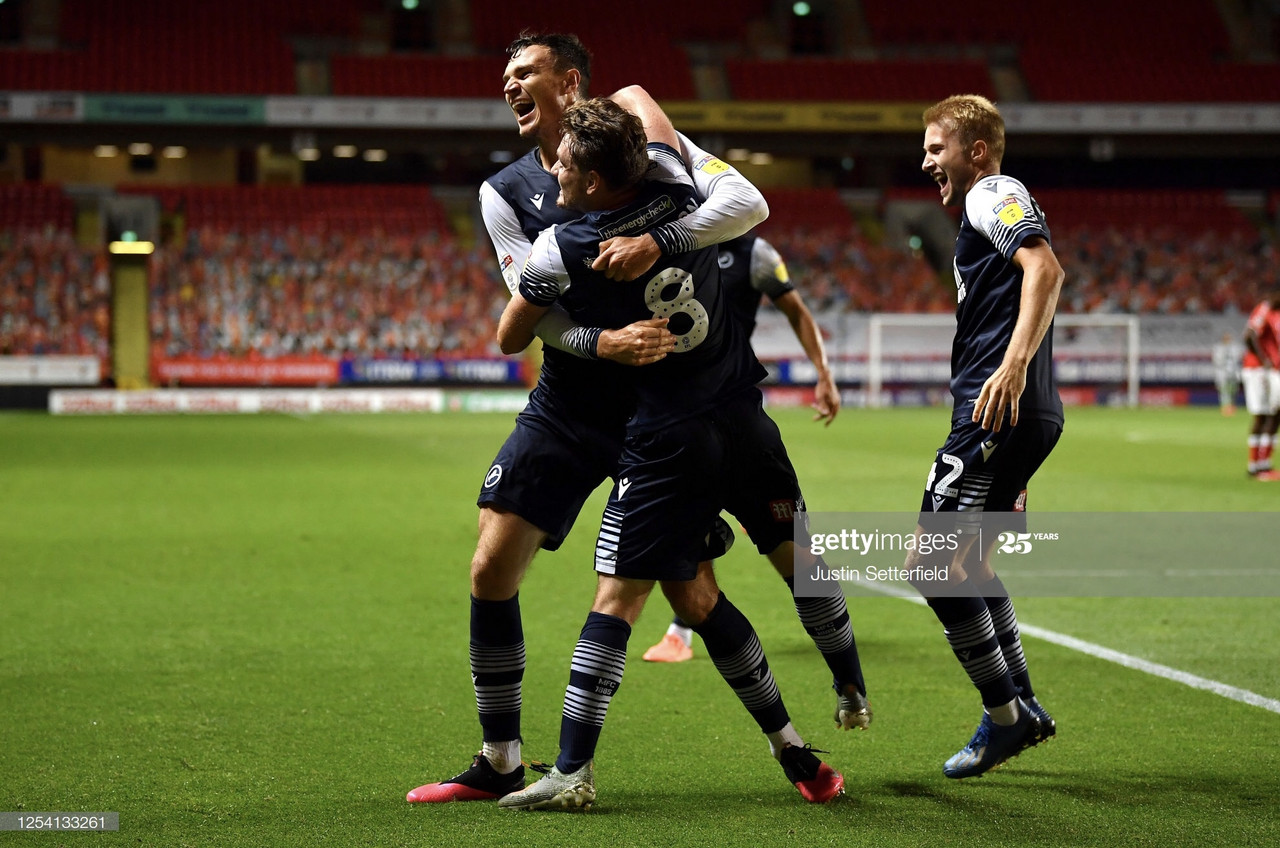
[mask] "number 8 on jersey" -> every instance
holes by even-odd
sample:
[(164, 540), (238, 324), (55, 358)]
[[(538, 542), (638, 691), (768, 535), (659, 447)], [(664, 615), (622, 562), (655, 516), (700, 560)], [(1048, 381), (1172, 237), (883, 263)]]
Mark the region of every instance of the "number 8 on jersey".
[[(675, 335), (677, 345), (673, 353), (688, 352), (703, 342), (709, 331), (709, 316), (704, 306), (693, 296), (695, 289), (691, 274), (686, 270), (670, 266), (648, 282), (645, 292), (645, 305), (656, 318), (671, 318), (677, 315), (687, 315), (693, 324), (684, 332), (680, 334), (678, 324), (669, 325), (668, 329)], [(679, 286), (673, 298), (666, 299), (662, 296), (670, 286)]]

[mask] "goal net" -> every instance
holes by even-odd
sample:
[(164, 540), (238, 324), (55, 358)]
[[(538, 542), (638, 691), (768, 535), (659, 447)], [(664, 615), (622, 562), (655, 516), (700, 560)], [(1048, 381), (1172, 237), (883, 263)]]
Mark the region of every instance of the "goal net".
[[(908, 403), (951, 402), (947, 390), (950, 373), (950, 355), (955, 326), (953, 314), (894, 314), (880, 313), (867, 316), (864, 351), (856, 351), (856, 336), (845, 338), (845, 352), (855, 359), (866, 358), (865, 382), (866, 404), (874, 407)], [(1054, 340), (1055, 370), (1064, 400), (1079, 403), (1103, 402), (1131, 406), (1138, 406), (1140, 385), (1140, 322), (1136, 315), (1060, 314), (1055, 317)]]

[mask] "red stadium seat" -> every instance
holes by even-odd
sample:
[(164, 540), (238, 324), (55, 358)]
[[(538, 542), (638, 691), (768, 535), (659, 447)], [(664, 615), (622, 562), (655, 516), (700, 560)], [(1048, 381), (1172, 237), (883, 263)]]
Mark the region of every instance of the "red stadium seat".
[(791, 60), (730, 60), (726, 62), (726, 72), (734, 98), (741, 100), (794, 101), (909, 101), (932, 102), (959, 91), (994, 96), (994, 89), (985, 63), (970, 61), (860, 61), (829, 59), (795, 59)]

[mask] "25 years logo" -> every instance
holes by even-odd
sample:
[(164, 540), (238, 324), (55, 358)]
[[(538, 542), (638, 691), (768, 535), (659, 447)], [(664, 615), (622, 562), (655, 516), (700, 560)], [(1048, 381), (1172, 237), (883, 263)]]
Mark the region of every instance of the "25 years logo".
[(1040, 541), (1058, 541), (1058, 533), (1021, 533), (1006, 531), (998, 534), (998, 550), (1005, 554), (1029, 554), (1033, 548), (1033, 540)]

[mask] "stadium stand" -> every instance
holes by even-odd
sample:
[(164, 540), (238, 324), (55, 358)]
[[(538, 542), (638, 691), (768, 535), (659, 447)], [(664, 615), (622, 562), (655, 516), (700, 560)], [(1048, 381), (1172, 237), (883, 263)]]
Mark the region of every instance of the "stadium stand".
[(34, 183), (16, 183), (0, 186), (0, 231), (12, 231), (56, 229), (70, 230), (73, 224), (74, 204), (60, 186)]
[(42, 226), (0, 227), (0, 355), (85, 355), (98, 357), (105, 375), (110, 369), (110, 283), (103, 251), (78, 248), (69, 230), (54, 225), (62, 213), (54, 213)]
[[(748, 22), (770, 16), (772, 4), (767, 0), (742, 0), (733, 4), (732, 14), (716, 3), (693, 4), (678, 0), (654, 0), (645, 4), (642, 18), (629, 30), (627, 22), (611, 15), (601, 14), (601, 6), (594, 0), (561, 0), (553, 4), (531, 4), (522, 0), (472, 0), (470, 7), (472, 35), (478, 50), (501, 52), (519, 29), (577, 33), (591, 50), (603, 55), (602, 44), (646, 42), (646, 32), (661, 30), (661, 39), (671, 43), (707, 43), (738, 44), (745, 39)], [(636, 72), (648, 75), (654, 62), (645, 52), (633, 49), (620, 55), (628, 56)]]
[[(390, 14), (383, 0), (226, 0), (217, 4), (169, 4), (154, 0), (62, 0), (56, 47), (0, 49), (0, 90), (268, 95), (298, 93), (295, 47), (308, 38), (323, 46), (333, 96), (497, 98), (504, 49), (519, 28), (577, 31), (596, 55), (592, 92), (600, 95), (637, 80), (661, 100), (698, 100), (695, 71), (721, 74), (729, 96), (737, 100), (921, 102), (961, 90), (997, 96), (993, 64), (1019, 72), (1033, 102), (1280, 102), (1280, 66), (1274, 61), (1242, 61), (1224, 23), (1225, 11), (1211, 0), (1124, 3), (1086, 0), (1045, 16), (1036, 4), (1009, 7), (971, 23), (939, 17), (926, 0), (861, 0), (869, 42), (859, 57), (758, 58), (750, 47), (752, 25), (775, 20), (769, 0), (746, 0), (727, 15), (719, 5), (652, 0), (645, 15), (663, 25), (623, 27), (588, 0), (532, 6), (522, 0), (474, 0), (454, 10), (469, 16), (470, 39), (433, 51), (368, 50), (368, 18)], [(486, 246), (461, 242), (436, 194), (427, 185), (163, 186), (116, 185), (118, 192), (155, 196), (178, 236), (153, 255), (152, 329), (157, 356), (488, 356), (504, 294)], [(1269, 191), (1265, 219), (1246, 216), (1220, 190), (1038, 189), (1068, 275), (1060, 308), (1076, 312), (1237, 313), (1280, 284), (1274, 234), (1280, 191)], [(0, 187), (0, 353), (93, 353), (107, 365), (110, 308), (103, 253), (75, 246), (75, 205), (60, 187), (26, 182)], [(815, 310), (948, 312), (954, 308), (954, 287), (921, 253), (882, 244), (880, 221), (854, 216), (835, 189), (769, 188), (772, 215), (761, 231), (778, 247)], [(885, 189), (885, 200), (937, 200), (936, 190), (915, 187)]]
[(862, 0), (863, 14), (875, 44), (882, 47), (928, 47), (953, 49), (958, 46), (1011, 44), (1017, 41), (1022, 31), (1019, 17), (1020, 5), (1013, 4), (1001, 9), (999, 14), (939, 16), (937, 4), (926, 0)]
[(172, 358), (186, 356), (402, 356), (426, 358), (496, 356), (496, 324), (506, 297), (488, 255), (433, 233), (388, 237), (335, 230), (323, 235), (294, 228), (266, 228), (248, 236), (233, 230), (192, 231), (185, 242), (157, 251), (152, 262), (151, 324), (154, 355)]
[(251, 186), (162, 187), (127, 185), (118, 189), (124, 193), (153, 195), (160, 201), (162, 210), (171, 214), (181, 213), (189, 229), (237, 230), (252, 232), (258, 229), (293, 228), (312, 232), (332, 229), (358, 233), (374, 230), (397, 235), (434, 233), (450, 234), (450, 227), (446, 211), (427, 186), (385, 186), (381, 185)]
[(1258, 237), (1257, 225), (1237, 208), (1228, 203), (1225, 192), (1212, 190), (1111, 190), (1045, 189), (1036, 191), (1036, 196), (1045, 210), (1052, 210), (1051, 226), (1139, 227), (1165, 229), (1184, 234), (1211, 233), (1224, 235), (1237, 232), (1249, 237)]
[(976, 61), (943, 61), (913, 60), (891, 61), (858, 61), (824, 58), (783, 60), (728, 59), (724, 64), (732, 95), (741, 100), (806, 101), (934, 101), (960, 90), (994, 97), (994, 89), (985, 63)]
[(494, 98), (500, 93), (501, 57), (459, 57), (416, 55), (365, 56), (341, 55), (332, 57), (330, 64), (332, 93), (337, 96)]

